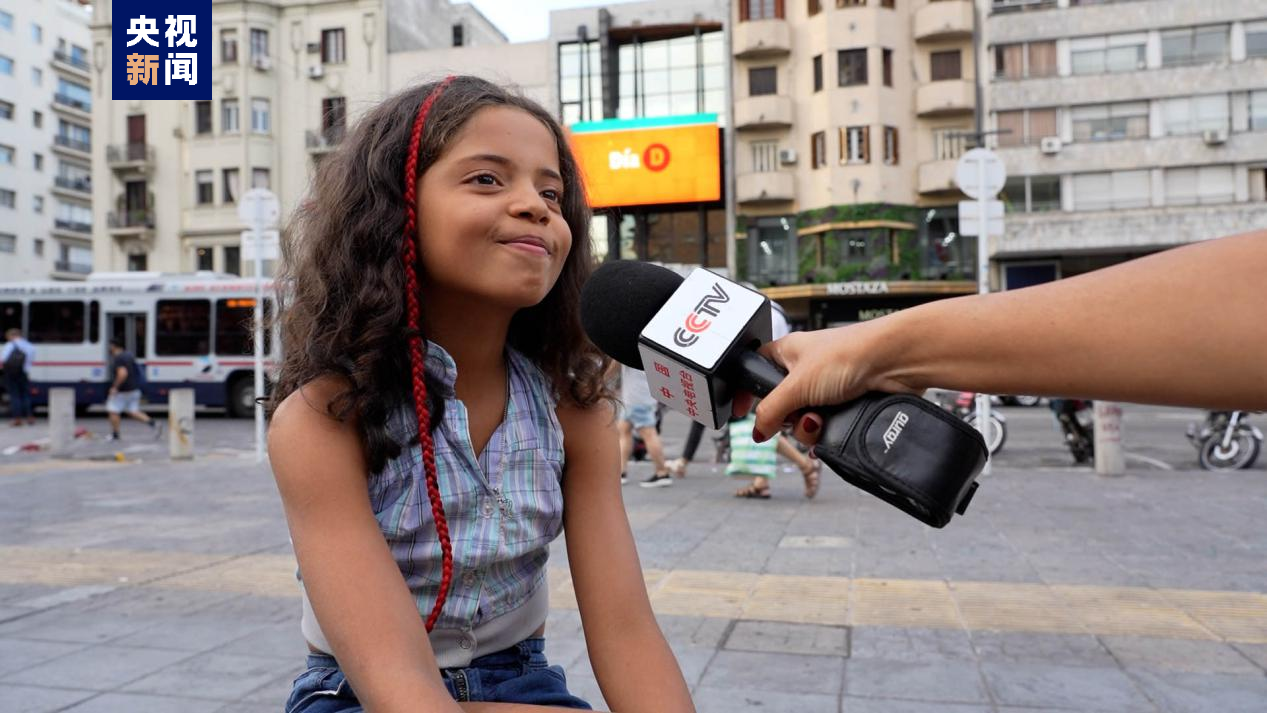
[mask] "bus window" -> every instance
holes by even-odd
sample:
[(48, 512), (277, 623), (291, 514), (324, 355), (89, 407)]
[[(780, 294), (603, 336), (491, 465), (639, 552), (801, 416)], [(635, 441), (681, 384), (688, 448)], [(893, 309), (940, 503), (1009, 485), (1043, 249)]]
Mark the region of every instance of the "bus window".
[(158, 300), (156, 310), (157, 322), (155, 326), (155, 354), (159, 356), (184, 355), (204, 355), (210, 352), (210, 318), (211, 306), (209, 300)]
[(79, 344), (85, 341), (85, 304), (81, 301), (31, 301), (29, 308), (29, 326), (27, 338), (33, 343), (58, 344)]
[(95, 344), (99, 343), (100, 337), (100, 303), (96, 300), (90, 301), (89, 316), (89, 342)]
[[(244, 356), (253, 355), (253, 320), (255, 302), (253, 298), (232, 298), (216, 300), (216, 328), (215, 351), (218, 356)], [(264, 330), (263, 354), (267, 355), (271, 353), (271, 330)], [(264, 304), (264, 315), (266, 324), (272, 313), (273, 300), (266, 297)]]
[(0, 342), (4, 341), (4, 333), (13, 328), (22, 329), (22, 304), (19, 302), (0, 302)]

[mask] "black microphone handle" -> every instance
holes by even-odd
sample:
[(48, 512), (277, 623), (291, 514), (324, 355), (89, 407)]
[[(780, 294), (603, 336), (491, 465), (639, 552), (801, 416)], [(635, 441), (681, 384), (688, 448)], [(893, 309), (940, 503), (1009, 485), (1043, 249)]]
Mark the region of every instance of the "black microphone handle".
[(742, 349), (727, 365), (726, 381), (740, 390), (747, 391), (759, 397), (765, 397), (786, 377), (787, 372), (771, 360), (750, 349)]

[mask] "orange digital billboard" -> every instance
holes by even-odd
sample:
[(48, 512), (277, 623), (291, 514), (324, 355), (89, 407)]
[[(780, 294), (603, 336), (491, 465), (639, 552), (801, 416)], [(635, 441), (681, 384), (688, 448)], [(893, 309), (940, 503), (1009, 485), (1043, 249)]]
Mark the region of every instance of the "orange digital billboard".
[(686, 116), (625, 120), (620, 119), (580, 123), (570, 127), (571, 143), (584, 177), (590, 205), (595, 208), (656, 204), (717, 201), (721, 198), (719, 131), (715, 114), (699, 114)]

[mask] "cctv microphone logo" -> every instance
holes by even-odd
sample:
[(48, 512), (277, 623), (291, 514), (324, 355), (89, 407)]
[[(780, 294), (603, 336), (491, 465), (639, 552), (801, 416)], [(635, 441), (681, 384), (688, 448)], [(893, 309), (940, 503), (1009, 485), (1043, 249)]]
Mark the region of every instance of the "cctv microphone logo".
[(677, 346), (685, 348), (691, 347), (699, 341), (699, 335), (708, 329), (713, 321), (705, 317), (717, 317), (720, 313), (719, 305), (727, 303), (731, 300), (720, 283), (714, 283), (712, 292), (701, 299), (694, 309), (685, 319), (683, 327), (679, 327), (674, 334), (674, 342)]
[(899, 411), (883, 435), (883, 439), (885, 446), (886, 454), (896, 442), (898, 438), (901, 434), (905, 426), (909, 421), (909, 417), (905, 412)]

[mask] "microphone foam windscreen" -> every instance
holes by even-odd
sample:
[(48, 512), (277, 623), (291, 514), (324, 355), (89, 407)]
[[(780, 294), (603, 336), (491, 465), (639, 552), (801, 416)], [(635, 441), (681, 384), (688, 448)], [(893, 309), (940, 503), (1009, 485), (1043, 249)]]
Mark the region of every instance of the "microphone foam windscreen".
[(638, 338), (641, 332), (682, 283), (684, 278), (671, 270), (652, 264), (635, 261), (619, 260), (605, 263), (594, 272), (583, 287), (581, 294), (581, 318), (583, 329), (594, 344), (606, 354), (625, 365), (638, 369), (643, 369), (638, 347)]

